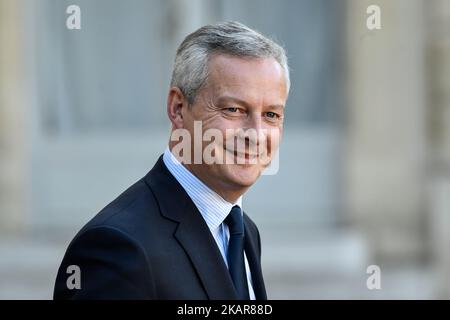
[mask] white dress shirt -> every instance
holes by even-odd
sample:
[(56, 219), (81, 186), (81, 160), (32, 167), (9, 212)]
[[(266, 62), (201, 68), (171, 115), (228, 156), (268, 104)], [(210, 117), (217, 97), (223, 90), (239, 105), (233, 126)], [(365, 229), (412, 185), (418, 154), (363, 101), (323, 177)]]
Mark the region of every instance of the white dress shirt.
[[(227, 257), (229, 234), (228, 226), (223, 222), (230, 212), (233, 206), (238, 205), (242, 209), (242, 196), (234, 203), (228, 202), (207, 186), (195, 176), (183, 165), (177, 159), (167, 147), (163, 156), (163, 160), (167, 168), (184, 189), (196, 206), (205, 221), (215, 240), (225, 262), (228, 268)], [(251, 300), (255, 300), (255, 296), (253, 288), (251, 274), (247, 258), (244, 252), (245, 265), (249, 291), (249, 296)]]

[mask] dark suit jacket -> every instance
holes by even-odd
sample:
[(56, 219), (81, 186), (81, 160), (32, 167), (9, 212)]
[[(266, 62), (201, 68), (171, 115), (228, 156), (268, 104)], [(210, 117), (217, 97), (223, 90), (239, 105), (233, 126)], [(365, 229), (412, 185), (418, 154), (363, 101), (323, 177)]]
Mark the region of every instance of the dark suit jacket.
[[(54, 299), (236, 299), (236, 293), (226, 265), (213, 237), (200, 213), (183, 188), (168, 170), (160, 157), (156, 164), (148, 174), (129, 188), (100, 212), (82, 228), (69, 245), (57, 275), (54, 291)], [(245, 249), (251, 272), (256, 299), (266, 300), (266, 295), (260, 263), (261, 247), (258, 229), (244, 212), (245, 238)], [(78, 265), (81, 271), (81, 289), (68, 290), (66, 282), (71, 273), (66, 273), (69, 265)]]

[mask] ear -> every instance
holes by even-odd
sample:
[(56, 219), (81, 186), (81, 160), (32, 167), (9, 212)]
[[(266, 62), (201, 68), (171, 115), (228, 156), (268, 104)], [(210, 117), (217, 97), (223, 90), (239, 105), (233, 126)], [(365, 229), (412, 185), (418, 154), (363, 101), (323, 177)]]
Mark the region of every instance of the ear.
[(170, 122), (171, 120), (172, 126), (176, 129), (183, 128), (183, 117), (182, 112), (183, 107), (187, 108), (188, 104), (187, 100), (184, 95), (178, 87), (171, 87), (168, 94), (167, 103), (167, 112)]

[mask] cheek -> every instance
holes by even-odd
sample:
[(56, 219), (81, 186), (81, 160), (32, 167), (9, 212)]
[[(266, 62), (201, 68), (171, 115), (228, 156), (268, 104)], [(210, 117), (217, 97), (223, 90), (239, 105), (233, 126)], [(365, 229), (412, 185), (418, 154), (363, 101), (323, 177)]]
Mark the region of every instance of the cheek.
[(220, 115), (216, 115), (213, 117), (209, 118), (205, 121), (203, 123), (203, 127), (204, 131), (210, 129), (214, 129), (220, 131), (223, 139), (223, 143), (224, 143), (233, 137), (235, 134), (236, 129), (240, 127), (236, 126), (236, 121), (231, 121), (225, 118)]
[(281, 134), (280, 130), (273, 130), (272, 134), (268, 136), (270, 137), (272, 143), (274, 146), (278, 146), (280, 144), (281, 138)]
[(281, 138), (282, 131), (281, 128), (271, 128), (266, 130), (266, 137), (267, 141), (266, 141), (268, 148), (272, 149), (273, 150), (277, 148), (279, 146)]

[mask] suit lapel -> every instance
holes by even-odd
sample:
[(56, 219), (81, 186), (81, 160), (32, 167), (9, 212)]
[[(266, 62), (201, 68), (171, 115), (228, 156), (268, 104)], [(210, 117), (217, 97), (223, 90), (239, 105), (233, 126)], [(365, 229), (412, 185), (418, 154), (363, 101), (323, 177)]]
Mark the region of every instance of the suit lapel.
[(244, 249), (247, 257), (251, 273), (253, 285), (255, 296), (257, 300), (266, 300), (267, 298), (263, 277), (261, 268), (261, 264), (259, 254), (258, 246), (254, 241), (259, 237), (252, 230), (249, 226), (250, 224), (245, 214), (244, 216), (245, 240)]
[(171, 220), (178, 222), (178, 227), (173, 235), (184, 249), (196, 271), (203, 285), (209, 299), (215, 299), (232, 300), (237, 298), (237, 296), (229, 273), (218, 247), (206, 223), (198, 210), (183, 188), (168, 170), (164, 164), (161, 155), (154, 167), (147, 175), (145, 179), (157, 199), (162, 215)]
[(175, 236), (188, 254), (204, 286), (209, 298), (214, 300), (218, 299), (231, 300), (237, 298), (235, 290), (230, 276), (221, 254), (211, 233), (202, 217), (193, 204), (188, 203), (185, 212), (184, 219), (180, 223), (176, 231)]

